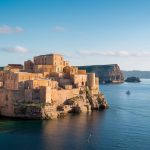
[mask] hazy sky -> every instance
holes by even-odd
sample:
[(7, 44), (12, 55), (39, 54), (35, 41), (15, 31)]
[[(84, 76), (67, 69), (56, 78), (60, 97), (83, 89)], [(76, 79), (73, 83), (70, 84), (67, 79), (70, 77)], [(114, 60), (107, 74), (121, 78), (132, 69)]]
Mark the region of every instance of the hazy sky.
[(0, 0), (0, 67), (9, 63), (23, 63), (23, 60), (30, 59), (34, 56), (41, 54), (54, 53), (60, 53), (64, 55), (67, 60), (71, 61), (71, 64), (76, 65), (111, 64), (118, 63), (123, 70), (150, 70), (150, 0)]

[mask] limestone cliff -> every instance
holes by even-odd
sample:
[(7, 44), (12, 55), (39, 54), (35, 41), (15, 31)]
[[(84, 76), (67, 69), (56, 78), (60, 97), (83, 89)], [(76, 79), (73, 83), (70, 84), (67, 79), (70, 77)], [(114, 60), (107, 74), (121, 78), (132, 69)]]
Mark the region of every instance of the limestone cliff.
[[(37, 119), (54, 119), (63, 117), (67, 115), (67, 113), (74, 113), (89, 112), (93, 110), (97, 110), (109, 108), (106, 100), (103, 94), (101, 93), (91, 95), (89, 92), (91, 91), (89, 91), (84, 89), (80, 94), (72, 98), (68, 99), (61, 104), (53, 103), (54, 104), (46, 103), (48, 104), (38, 103), (14, 103), (14, 117), (20, 118)], [(12, 115), (11, 117), (13, 117)]]
[(81, 69), (85, 69), (87, 72), (92, 73), (90, 72), (95, 72), (97, 77), (99, 77), (101, 83), (120, 83), (124, 82), (124, 77), (122, 71), (121, 71), (119, 66), (116, 64), (112, 64), (110, 65), (100, 65), (84, 66), (80, 66), (77, 68)]

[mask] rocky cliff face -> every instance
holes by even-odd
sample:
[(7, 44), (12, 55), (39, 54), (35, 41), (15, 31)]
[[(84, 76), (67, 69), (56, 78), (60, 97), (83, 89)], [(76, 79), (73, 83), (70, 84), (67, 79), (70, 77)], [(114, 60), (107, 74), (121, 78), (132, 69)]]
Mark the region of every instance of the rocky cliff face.
[(64, 102), (64, 103), (58, 105), (57, 103), (52, 104), (46, 103), (48, 104), (36, 103), (24, 103), (18, 104), (20, 103), (14, 105), (15, 112), (14, 117), (22, 118), (35, 119), (54, 119), (63, 117), (67, 115), (67, 113), (73, 113), (88, 112), (94, 110), (106, 109), (108, 106), (107, 102), (103, 94), (102, 93), (92, 94), (92, 95), (89, 93), (91, 92), (86, 89), (82, 89), (81, 93), (78, 95), (70, 99), (66, 99)]
[(59, 105), (55, 105), (54, 108), (55, 109), (49, 109), (47, 106), (47, 110), (45, 106), (43, 109), (42, 116), (43, 119), (51, 119), (63, 117), (67, 115), (67, 113), (76, 113), (85, 112), (89, 112), (93, 110), (97, 110), (104, 109), (108, 108), (108, 105), (106, 100), (103, 94), (102, 93), (91, 95), (86, 92), (79, 95), (70, 99), (67, 99), (63, 104)]
[(79, 66), (79, 69), (85, 69), (87, 72), (92, 73), (90, 72), (95, 72), (97, 77), (99, 77), (101, 83), (120, 83), (124, 82), (124, 77), (122, 71), (121, 71), (119, 66), (116, 64), (113, 64), (109, 65), (101, 65), (85, 66)]

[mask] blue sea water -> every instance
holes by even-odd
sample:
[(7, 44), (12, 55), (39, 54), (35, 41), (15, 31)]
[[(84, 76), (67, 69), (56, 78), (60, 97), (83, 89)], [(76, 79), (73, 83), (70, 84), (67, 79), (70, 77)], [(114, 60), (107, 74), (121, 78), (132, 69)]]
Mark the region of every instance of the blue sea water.
[[(83, 113), (79, 115), (70, 115), (63, 119), (48, 121), (26, 121), (16, 120), (0, 119), (0, 150), (149, 150), (150, 148), (150, 80), (145, 80), (143, 79), (141, 83), (128, 83), (112, 85), (113, 84), (105, 85), (100, 85), (101, 89), (105, 95), (108, 101), (110, 108), (104, 111), (89, 113)], [(129, 95), (125, 94), (128, 89), (132, 93)]]

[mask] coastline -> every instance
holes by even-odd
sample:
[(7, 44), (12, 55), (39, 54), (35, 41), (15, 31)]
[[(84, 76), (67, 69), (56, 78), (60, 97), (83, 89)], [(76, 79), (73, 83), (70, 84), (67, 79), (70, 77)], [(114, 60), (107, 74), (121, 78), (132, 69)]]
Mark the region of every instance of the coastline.
[(99, 78), (93, 73), (87, 73), (86, 70), (81, 70), (78, 68), (70, 65), (70, 63), (64, 59), (63, 55), (59, 54), (48, 54), (44, 55), (35, 56), (32, 60), (28, 60), (24, 62), (24, 65), (20, 64), (9, 64), (3, 68), (0, 72), (0, 115), (3, 116), (16, 118), (39, 119), (54, 119), (58, 118), (63, 117), (68, 113), (74, 113), (87, 112), (92, 110), (107, 109), (108, 105), (107, 101), (104, 96), (101, 92), (99, 88)]

